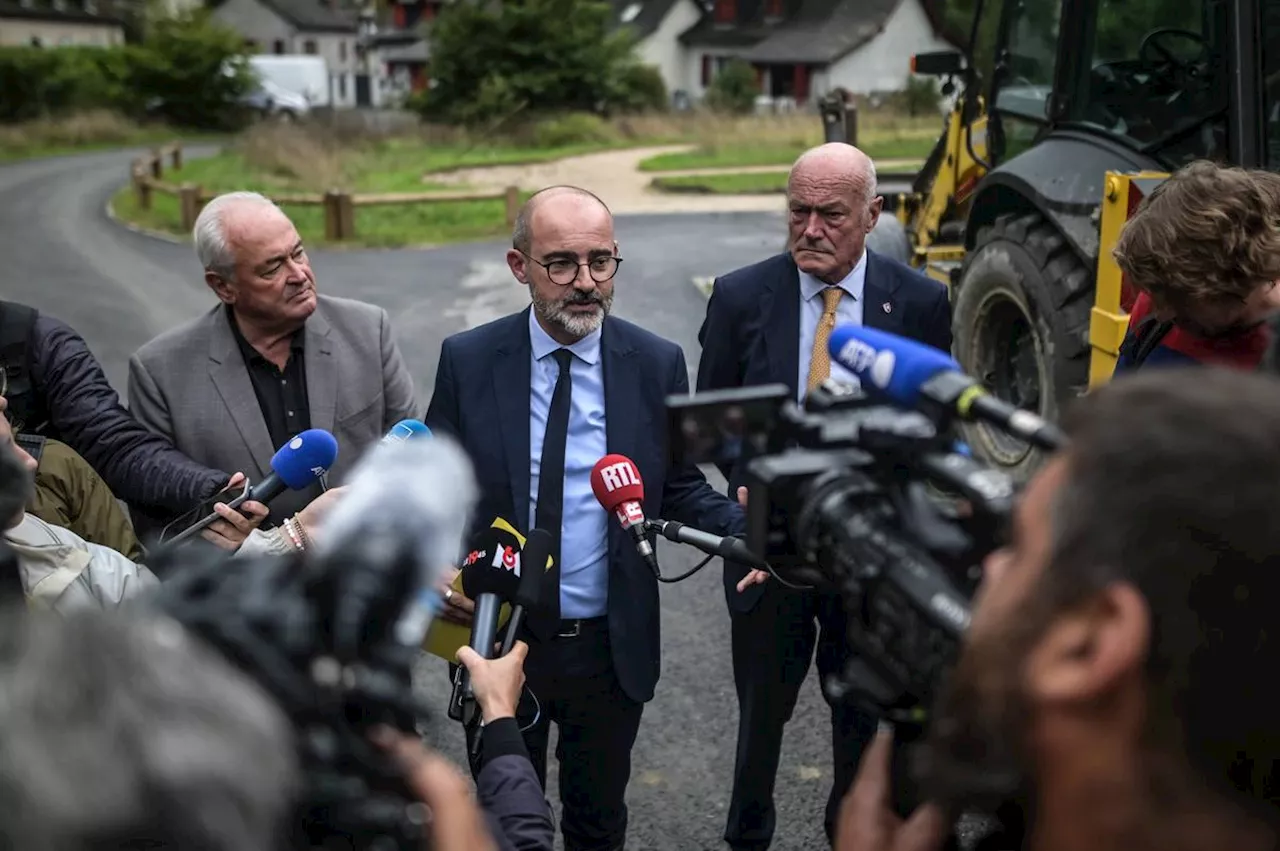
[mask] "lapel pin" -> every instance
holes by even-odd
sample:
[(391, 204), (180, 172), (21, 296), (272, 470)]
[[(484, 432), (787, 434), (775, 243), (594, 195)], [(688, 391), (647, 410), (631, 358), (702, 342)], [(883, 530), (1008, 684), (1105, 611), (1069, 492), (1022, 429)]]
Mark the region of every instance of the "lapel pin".
[(891, 313), (892, 309), (892, 305), (889, 301), (882, 304), (883, 311), (887, 314)]

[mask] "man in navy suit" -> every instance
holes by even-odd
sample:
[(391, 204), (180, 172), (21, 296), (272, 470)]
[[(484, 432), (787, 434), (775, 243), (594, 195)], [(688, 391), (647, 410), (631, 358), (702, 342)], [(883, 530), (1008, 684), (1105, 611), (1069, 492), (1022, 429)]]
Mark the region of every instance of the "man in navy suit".
[[(830, 362), (826, 343), (834, 324), (863, 324), (919, 340), (948, 352), (951, 345), (950, 309), (947, 288), (904, 265), (865, 249), (866, 240), (880, 216), (883, 199), (876, 195), (875, 170), (870, 158), (853, 146), (833, 142), (805, 152), (794, 164), (788, 181), (789, 250), (716, 279), (699, 336), (703, 350), (698, 373), (697, 391), (777, 383), (790, 385), (798, 401), (827, 377), (854, 383), (857, 378)], [(773, 794), (784, 726), (790, 718), (816, 646), (820, 677), (842, 673), (847, 658), (845, 614), (837, 594), (787, 589), (775, 581), (755, 582), (740, 565), (725, 563), (724, 582), (731, 617), (733, 661), (740, 713), (733, 789), (724, 840), (737, 849), (765, 849), (775, 830)], [(834, 776), (824, 821), (830, 839), (843, 795), (852, 782), (864, 746), (875, 731), (877, 719), (853, 707), (832, 702)], [(733, 490), (743, 483), (741, 467), (723, 470)]]
[[(553, 187), (534, 195), (518, 216), (507, 261), (516, 280), (529, 288), (533, 307), (445, 340), (426, 422), (433, 431), (458, 438), (471, 456), (482, 492), (474, 519), (483, 525), (500, 516), (524, 531), (542, 527), (558, 538), (547, 597), (559, 607), (541, 631), (532, 623), (525, 672), (541, 710), (538, 723), (524, 734), (527, 747), (544, 787), (549, 722), (558, 723), (563, 832), (567, 851), (623, 848), (628, 821), (624, 796), (630, 773), (630, 758), (644, 704), (652, 698), (659, 675), (659, 585), (628, 536), (606, 514), (592, 494), (589, 475), (596, 462), (609, 452), (624, 455), (637, 465), (644, 485), (645, 516), (675, 519), (720, 535), (741, 533), (745, 527), (741, 506), (715, 491), (695, 467), (671, 469), (665, 448), (665, 396), (688, 393), (687, 366), (679, 346), (611, 315), (613, 280), (620, 263), (611, 214), (596, 196), (575, 187)], [(455, 592), (446, 596), (447, 613), (455, 617), (471, 605)]]

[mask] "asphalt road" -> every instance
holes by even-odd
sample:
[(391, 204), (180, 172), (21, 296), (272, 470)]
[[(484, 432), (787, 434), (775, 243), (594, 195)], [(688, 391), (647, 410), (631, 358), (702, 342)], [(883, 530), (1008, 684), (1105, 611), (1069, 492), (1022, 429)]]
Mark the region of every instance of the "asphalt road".
[[(129, 231), (105, 217), (104, 203), (125, 178), (131, 154), (121, 151), (0, 166), (0, 292), (5, 298), (30, 304), (68, 321), (83, 334), (123, 394), (128, 355), (150, 337), (207, 309), (214, 302), (202, 282), (191, 248)], [(721, 848), (737, 724), (729, 651), (729, 626), (717, 565), (683, 583), (663, 588), (664, 669), (656, 698), (647, 706), (632, 764), (630, 847), (679, 851)], [(434, 380), (435, 357), (444, 336), (524, 307), (529, 296), (506, 271), (501, 241), (425, 250), (312, 252), (321, 291), (375, 302), (389, 310), (424, 403)], [(621, 218), (616, 225), (624, 263), (617, 284), (615, 312), (681, 344), (693, 371), (700, 351), (695, 338), (705, 301), (691, 284), (692, 277), (723, 272), (781, 250), (784, 224), (780, 214), (691, 215)], [(824, 847), (821, 814), (831, 776), (829, 717), (812, 674), (787, 731), (778, 783), (779, 820), (774, 848), (783, 851)], [(444, 662), (432, 659), (422, 664), (418, 686), (438, 711), (427, 738), (461, 764), (462, 736), (442, 712), (448, 693)], [(693, 553), (669, 543), (659, 551), (666, 574), (684, 572), (698, 560)], [(723, 480), (713, 473), (712, 484), (723, 489)]]

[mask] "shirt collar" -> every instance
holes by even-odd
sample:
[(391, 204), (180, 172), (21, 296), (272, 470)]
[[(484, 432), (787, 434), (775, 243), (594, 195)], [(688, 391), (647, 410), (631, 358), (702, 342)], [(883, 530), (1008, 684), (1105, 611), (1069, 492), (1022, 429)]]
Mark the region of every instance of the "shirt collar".
[[(867, 253), (865, 248), (861, 257), (847, 276), (836, 285), (842, 289), (850, 296), (858, 300), (862, 299), (864, 292)], [(803, 301), (810, 301), (819, 296), (822, 291), (828, 288), (828, 284), (803, 271), (799, 271), (799, 277)]]
[(598, 329), (569, 346), (564, 346), (553, 339), (542, 327), (537, 320), (534, 310), (531, 306), (529, 313), (530, 340), (535, 360), (541, 360), (560, 348), (567, 348), (578, 358), (590, 365), (596, 365), (599, 360), (602, 329)]
[[(230, 305), (225, 306), (228, 321), (237, 344), (244, 357), (251, 363), (266, 363), (266, 358), (251, 345), (243, 335)], [(304, 351), (305, 328), (300, 328), (290, 337), (290, 348), (292, 353), (299, 353)]]

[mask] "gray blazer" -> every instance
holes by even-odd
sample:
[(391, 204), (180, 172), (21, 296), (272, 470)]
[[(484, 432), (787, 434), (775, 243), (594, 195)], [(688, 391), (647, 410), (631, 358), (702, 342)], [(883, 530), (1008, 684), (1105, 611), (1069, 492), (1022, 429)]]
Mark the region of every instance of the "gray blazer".
[[(162, 334), (141, 347), (129, 360), (128, 407), (141, 422), (172, 441), (179, 450), (201, 464), (229, 473), (244, 472), (255, 484), (270, 474), (270, 461), (275, 452), (246, 367), (221, 303), (198, 319)], [(380, 306), (319, 294), (317, 308), (306, 323), (304, 352), (311, 427), (330, 431), (338, 441), (339, 455), (326, 480), (330, 486), (340, 484), (363, 450), (378, 441), (400, 419), (419, 417), (413, 382), (394, 339), (388, 315)], [(302, 508), (321, 491), (316, 487), (304, 492), (287, 492), (272, 503), (269, 521), (278, 522)]]

